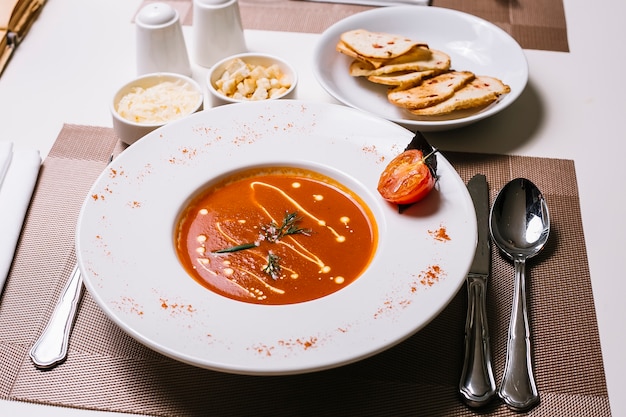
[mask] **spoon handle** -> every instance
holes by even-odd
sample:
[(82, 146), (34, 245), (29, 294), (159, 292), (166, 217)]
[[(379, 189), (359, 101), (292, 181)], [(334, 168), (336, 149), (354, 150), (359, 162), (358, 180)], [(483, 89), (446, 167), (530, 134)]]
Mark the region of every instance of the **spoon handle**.
[(69, 337), (75, 316), (76, 310), (81, 297), (83, 287), (81, 273), (76, 264), (72, 273), (71, 277), (66, 284), (53, 313), (46, 327), (41, 335), (29, 352), (31, 359), (37, 368), (44, 369), (48, 369), (53, 367), (64, 360), (66, 356), (69, 342)]
[(465, 354), (459, 389), (466, 404), (473, 407), (479, 407), (488, 403), (496, 392), (495, 382), (493, 376), (486, 309), (486, 301), (487, 281), (485, 277), (469, 274), (467, 279), (468, 297), (468, 307), (465, 330)]
[(519, 411), (528, 409), (539, 401), (539, 396), (533, 374), (530, 334), (526, 301), (525, 264), (525, 259), (514, 259), (515, 273), (515, 280), (512, 311), (508, 337), (506, 362), (503, 378), (498, 394), (509, 408)]

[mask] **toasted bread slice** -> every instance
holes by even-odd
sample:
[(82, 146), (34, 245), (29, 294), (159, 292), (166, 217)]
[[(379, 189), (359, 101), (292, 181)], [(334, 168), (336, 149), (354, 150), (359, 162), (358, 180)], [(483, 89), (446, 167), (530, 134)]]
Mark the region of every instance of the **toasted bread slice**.
[(417, 45), (406, 53), (397, 57), (389, 59), (379, 59), (366, 57), (362, 57), (362, 60), (370, 64), (375, 68), (379, 68), (388, 65), (399, 65), (419, 61), (427, 61), (432, 59), (432, 52), (427, 45)]
[(403, 55), (409, 51), (420, 42), (411, 39), (400, 35), (369, 31), (364, 29), (357, 29), (342, 33), (340, 39), (348, 48), (354, 51), (361, 56), (370, 58), (388, 60)]
[(446, 100), (437, 104), (424, 108), (408, 110), (413, 114), (421, 116), (437, 116), (451, 113), (458, 110), (482, 107), (492, 103), (502, 95), (510, 92), (510, 87), (497, 78), (486, 76), (477, 76), (461, 89), (455, 92), (453, 96)]
[(435, 70), (428, 70), (424, 71), (415, 71), (407, 72), (368, 76), (367, 79), (371, 82), (384, 85), (393, 86), (399, 89), (406, 89), (411, 88), (419, 84), (426, 78), (433, 76), (437, 73)]
[(443, 52), (430, 49), (428, 59), (417, 59), (401, 63), (390, 63), (377, 67), (371, 63), (362, 61), (358, 59), (352, 62), (349, 68), (350, 75), (355, 76), (365, 76), (391, 74), (399, 72), (420, 71), (434, 70), (440, 72), (449, 71), (451, 63), (450, 57)]
[(431, 106), (444, 101), (453, 96), (457, 90), (461, 88), (475, 77), (473, 73), (468, 71), (450, 71), (425, 80), (424, 82), (412, 88), (404, 90), (400, 89), (393, 89), (388, 92), (388, 99), (392, 104), (409, 109), (419, 109)]
[(427, 46), (419, 45), (414, 47), (406, 53), (397, 57), (384, 59), (373, 58), (362, 55), (352, 49), (343, 42), (339, 41), (336, 46), (336, 50), (341, 53), (369, 65), (372, 69), (383, 67), (381, 66), (392, 64), (402, 64), (407, 62), (411, 62), (419, 60), (427, 60), (431, 58), (431, 52)]

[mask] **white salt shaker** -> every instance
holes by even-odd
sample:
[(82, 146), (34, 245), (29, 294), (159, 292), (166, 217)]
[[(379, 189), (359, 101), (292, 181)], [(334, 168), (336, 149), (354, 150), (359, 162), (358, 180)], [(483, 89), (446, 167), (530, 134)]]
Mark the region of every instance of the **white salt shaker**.
[(192, 72), (178, 12), (168, 4), (158, 2), (149, 4), (142, 8), (135, 18), (136, 28), (136, 47), (137, 71), (138, 75), (156, 72), (168, 72), (191, 76)]
[(193, 23), (192, 27), (193, 41), (193, 59), (199, 66), (210, 67), (218, 61), (228, 56), (247, 51), (239, 7), (238, 0), (193, 0)]

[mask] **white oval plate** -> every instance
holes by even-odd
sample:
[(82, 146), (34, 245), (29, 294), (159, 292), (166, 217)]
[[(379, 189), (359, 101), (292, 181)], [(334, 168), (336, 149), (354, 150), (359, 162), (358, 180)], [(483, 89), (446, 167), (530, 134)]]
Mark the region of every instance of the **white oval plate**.
[[(350, 16), (336, 23), (323, 32), (314, 51), (314, 72), (319, 82), (327, 92), (344, 104), (422, 131), (436, 131), (454, 129), (482, 120), (499, 112), (515, 101), (525, 88), (528, 78), (528, 64), (522, 48), (510, 35), (491, 23), (475, 16), (449, 9), (434, 7), (399, 6), (373, 9)], [(511, 87), (511, 92), (480, 112), (452, 120), (420, 120), (409, 112), (388, 102), (386, 92), (389, 87), (372, 83), (363, 77), (353, 77), (347, 72), (352, 59), (336, 51), (335, 47), (342, 33), (358, 28), (401, 35), (427, 43), (431, 48), (443, 51), (451, 57), (452, 69), (471, 71), (478, 75), (486, 75), (498, 78)]]
[[(475, 251), (477, 235), (474, 207), (464, 184), (450, 164), (439, 154), (439, 180), (436, 189), (423, 201), (402, 214), (381, 199), (376, 190), (378, 178), (389, 159), (404, 150), (413, 133), (390, 122), (344, 106), (286, 100), (267, 102), (233, 104), (204, 111), (156, 130), (131, 146), (108, 166), (94, 184), (81, 209), (77, 227), (77, 259), (87, 288), (102, 310), (128, 334), (154, 350), (175, 359), (204, 368), (240, 374), (272, 375), (311, 372), (350, 363), (380, 352), (417, 332), (445, 307), (461, 287)], [(176, 218), (190, 196), (216, 177), (240, 168), (271, 163), (309, 167), (337, 179), (360, 195), (373, 212), (379, 229), (379, 246), (368, 270), (351, 285), (324, 298), (294, 305), (268, 306), (232, 301), (205, 289), (186, 273), (175, 254), (173, 239)], [(445, 228), (451, 240), (436, 240), (435, 231)]]

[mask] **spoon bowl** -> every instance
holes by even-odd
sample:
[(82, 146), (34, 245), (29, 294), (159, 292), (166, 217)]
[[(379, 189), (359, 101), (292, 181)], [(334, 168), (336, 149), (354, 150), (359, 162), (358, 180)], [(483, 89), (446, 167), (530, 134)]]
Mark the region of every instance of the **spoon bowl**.
[(530, 258), (540, 252), (548, 240), (550, 224), (547, 205), (539, 189), (531, 182), (524, 178), (518, 178), (508, 183), (500, 192), (495, 202), (491, 213), (490, 224), (492, 236), (499, 248), (511, 259), (518, 257)]
[(524, 178), (517, 178), (505, 185), (496, 198), (490, 214), (490, 231), (493, 240), (500, 250), (513, 261), (515, 269), (515, 281), (511, 319), (509, 328), (505, 369), (501, 385), (498, 394), (509, 407), (517, 411), (526, 410), (539, 402), (539, 396), (533, 374), (529, 324), (526, 299), (525, 264), (527, 259), (533, 257), (543, 249), (549, 237), (550, 223), (549, 212), (545, 199), (539, 189), (530, 181)]

